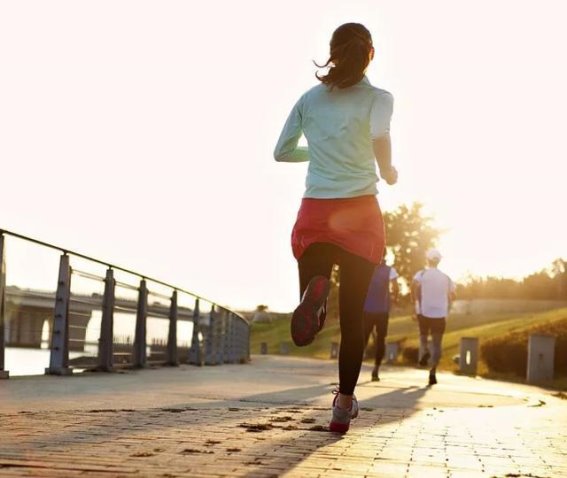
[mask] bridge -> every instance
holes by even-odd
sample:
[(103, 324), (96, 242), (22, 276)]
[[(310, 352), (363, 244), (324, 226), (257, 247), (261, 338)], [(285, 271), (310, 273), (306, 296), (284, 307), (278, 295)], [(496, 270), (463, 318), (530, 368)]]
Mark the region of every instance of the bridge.
[[(7, 286), (5, 292), (6, 301), (5, 322), (5, 340), (7, 346), (40, 348), (46, 323), (49, 338), (52, 334), (55, 303), (55, 292), (23, 289), (13, 286)], [(83, 352), (85, 347), (87, 327), (92, 317), (93, 311), (101, 312), (103, 303), (103, 296), (95, 293), (91, 295), (72, 294), (70, 299), (69, 320), (69, 350)], [(135, 316), (137, 311), (137, 301), (123, 298), (115, 298), (115, 310)], [(148, 317), (167, 318), (169, 313), (169, 306), (156, 301), (148, 304)], [(185, 307), (178, 307), (178, 320), (193, 322), (194, 309)]]

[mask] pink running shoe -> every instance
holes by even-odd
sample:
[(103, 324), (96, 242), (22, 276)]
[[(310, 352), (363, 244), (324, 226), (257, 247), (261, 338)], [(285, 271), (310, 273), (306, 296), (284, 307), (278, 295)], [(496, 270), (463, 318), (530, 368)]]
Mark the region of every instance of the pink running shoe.
[(325, 307), (327, 297), (330, 290), (330, 283), (329, 279), (323, 276), (315, 276), (310, 281), (304, 293), (300, 303), (293, 313), (291, 321), (291, 335), (294, 343), (298, 346), (305, 346), (312, 343), (321, 326), (320, 318)]
[(345, 433), (349, 430), (350, 425), (350, 421), (358, 416), (359, 410), (358, 402), (355, 396), (352, 397), (352, 405), (350, 409), (339, 408), (336, 404), (338, 397), (338, 391), (334, 391), (335, 395), (332, 406), (332, 418), (329, 427), (330, 432)]

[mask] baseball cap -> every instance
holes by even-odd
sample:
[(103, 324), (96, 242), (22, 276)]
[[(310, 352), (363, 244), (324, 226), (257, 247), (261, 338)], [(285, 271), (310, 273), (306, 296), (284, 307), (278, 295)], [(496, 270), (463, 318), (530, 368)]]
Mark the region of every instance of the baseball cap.
[(432, 248), (427, 251), (426, 256), (428, 260), (441, 260), (442, 256), (440, 252), (436, 249)]

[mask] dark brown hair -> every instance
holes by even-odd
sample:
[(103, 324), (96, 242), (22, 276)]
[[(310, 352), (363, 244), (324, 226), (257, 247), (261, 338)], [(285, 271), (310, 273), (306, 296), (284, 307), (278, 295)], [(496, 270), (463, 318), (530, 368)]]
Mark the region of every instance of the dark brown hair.
[(316, 76), (321, 82), (332, 87), (345, 88), (353, 85), (359, 82), (363, 77), (370, 60), (369, 55), (373, 47), (371, 34), (362, 24), (356, 23), (347, 23), (338, 27), (333, 33), (330, 44), (330, 56), (326, 63), (322, 65), (315, 64), (320, 68), (330, 67), (328, 72), (325, 76), (321, 76), (316, 72)]

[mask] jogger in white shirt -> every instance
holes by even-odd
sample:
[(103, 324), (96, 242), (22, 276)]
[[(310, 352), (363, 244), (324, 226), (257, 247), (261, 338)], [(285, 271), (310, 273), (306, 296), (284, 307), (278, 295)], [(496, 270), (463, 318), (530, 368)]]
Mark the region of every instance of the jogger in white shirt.
[[(431, 357), (431, 368), (429, 374), (429, 385), (437, 384), (436, 369), (442, 354), (442, 339), (451, 302), (455, 299), (455, 285), (448, 275), (440, 271), (437, 267), (441, 259), (441, 255), (437, 249), (430, 249), (427, 253), (428, 268), (419, 271), (414, 277), (411, 289), (413, 303), (417, 303), (416, 312), (419, 328), (422, 355), (419, 360), (420, 365), (425, 366)], [(428, 335), (432, 336), (432, 348), (431, 353), (428, 347)]]

